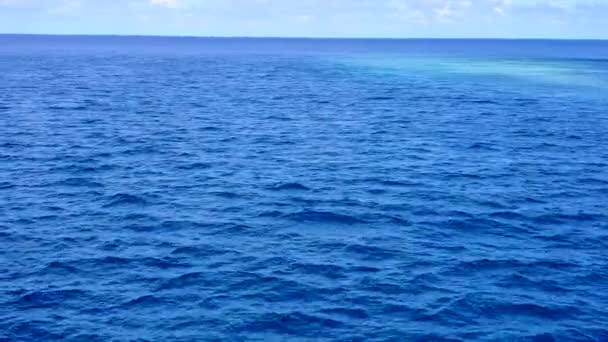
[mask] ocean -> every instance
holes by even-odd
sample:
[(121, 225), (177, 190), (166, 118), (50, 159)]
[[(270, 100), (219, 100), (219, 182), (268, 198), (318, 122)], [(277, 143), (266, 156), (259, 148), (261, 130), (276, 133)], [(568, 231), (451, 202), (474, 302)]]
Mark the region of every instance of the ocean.
[(608, 41), (528, 40), (385, 40), (121, 37), (0, 35), (0, 341), (608, 341)]

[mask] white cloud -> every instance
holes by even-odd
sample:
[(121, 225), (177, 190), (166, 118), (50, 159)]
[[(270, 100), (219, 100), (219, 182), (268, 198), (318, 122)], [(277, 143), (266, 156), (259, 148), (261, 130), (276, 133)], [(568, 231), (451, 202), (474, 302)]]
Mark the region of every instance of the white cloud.
[(179, 0), (150, 0), (150, 4), (152, 5), (161, 6), (174, 9), (183, 7), (185, 5)]
[[(559, 31), (551, 34), (561, 36), (571, 31), (573, 36), (603, 36), (607, 34), (605, 20), (608, 15), (608, 0), (0, 0), (0, 31), (30, 32), (29, 27), (41, 27), (40, 32), (55, 32), (57, 27), (76, 32), (87, 30), (92, 32), (109, 33), (117, 31), (124, 33), (152, 32), (156, 34), (235, 35), (249, 34), (258, 35), (368, 36), (545, 36), (551, 29), (544, 24), (550, 20), (563, 22)], [(56, 20), (62, 16), (69, 16), (71, 22)]]
[(503, 3), (509, 0), (388, 0), (384, 3), (388, 9), (399, 13), (401, 17), (410, 18), (425, 18), (425, 21), (439, 20), (442, 21), (452, 21), (471, 13), (482, 14), (486, 12), (492, 14), (492, 8), (500, 8), (504, 13)]
[(76, 14), (80, 10), (84, 7), (83, 6), (82, 2), (74, 0), (65, 0), (54, 6), (48, 9), (48, 13), (51, 14)]

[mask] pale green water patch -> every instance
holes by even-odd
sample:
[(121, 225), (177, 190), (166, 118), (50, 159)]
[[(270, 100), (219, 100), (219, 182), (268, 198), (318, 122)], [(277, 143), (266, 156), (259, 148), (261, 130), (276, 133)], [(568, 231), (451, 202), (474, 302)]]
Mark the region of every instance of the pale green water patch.
[(549, 85), (583, 87), (590, 87), (602, 91), (608, 91), (608, 63), (602, 62), (571, 60), (544, 60), (502, 59), (482, 59), (453, 57), (423, 57), (384, 56), (380, 57), (370, 57), (341, 59), (339, 63), (355, 68), (373, 72), (440, 78), (450, 78), (459, 76), (508, 79), (538, 83)]

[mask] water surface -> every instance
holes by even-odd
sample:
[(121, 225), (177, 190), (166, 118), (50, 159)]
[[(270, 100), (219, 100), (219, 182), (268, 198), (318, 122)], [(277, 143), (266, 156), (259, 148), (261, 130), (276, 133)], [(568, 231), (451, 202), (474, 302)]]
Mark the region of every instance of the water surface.
[(201, 340), (386, 341), (608, 341), (608, 41), (214, 39), (206, 38), (0, 36), (0, 341), (197, 341)]

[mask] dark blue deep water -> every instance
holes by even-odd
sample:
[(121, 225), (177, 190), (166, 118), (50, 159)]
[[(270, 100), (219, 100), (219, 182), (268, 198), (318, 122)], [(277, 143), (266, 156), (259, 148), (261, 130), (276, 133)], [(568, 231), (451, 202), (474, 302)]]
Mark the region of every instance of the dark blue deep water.
[(518, 341), (608, 341), (608, 41), (372, 40), (198, 39), (188, 38), (0, 36), (0, 341)]

